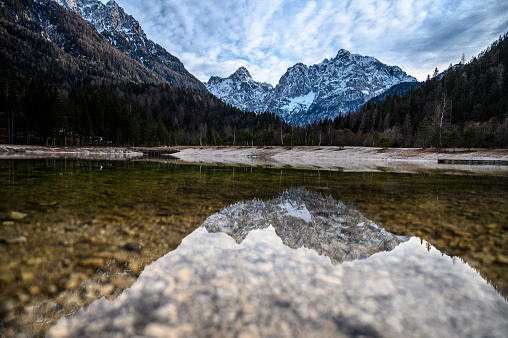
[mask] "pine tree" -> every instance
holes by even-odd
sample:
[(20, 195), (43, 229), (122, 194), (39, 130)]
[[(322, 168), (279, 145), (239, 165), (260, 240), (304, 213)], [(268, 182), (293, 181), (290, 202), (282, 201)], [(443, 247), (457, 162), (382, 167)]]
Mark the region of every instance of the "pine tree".
[(464, 144), (468, 149), (469, 151), (470, 149), (470, 148), (475, 146), (477, 142), (477, 133), (475, 128), (472, 125), (468, 127), (463, 136)]
[(417, 129), (417, 133), (418, 137), (422, 140), (423, 144), (423, 149), (425, 149), (430, 135), (430, 121), (425, 117), (419, 124)]

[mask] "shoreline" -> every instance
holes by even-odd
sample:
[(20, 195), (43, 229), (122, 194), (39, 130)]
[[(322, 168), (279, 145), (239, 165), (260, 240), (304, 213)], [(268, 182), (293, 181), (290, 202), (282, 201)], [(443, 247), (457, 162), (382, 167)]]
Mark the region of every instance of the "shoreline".
[(508, 165), (478, 165), (456, 164), (439, 164), (438, 159), (461, 160), (508, 161), (508, 149), (478, 149), (468, 150), (462, 149), (454, 151), (449, 149), (438, 152), (434, 149), (408, 148), (394, 148), (346, 147), (342, 149), (335, 147), (305, 147), (300, 146), (291, 148), (277, 147), (174, 147), (180, 151), (171, 155), (184, 163), (243, 166), (324, 170), (360, 171), (377, 172), (381, 171), (414, 173), (428, 170), (455, 173), (466, 172), (508, 175)]
[[(178, 146), (174, 147), (155, 147), (150, 149), (166, 150), (173, 149), (178, 151), (169, 157), (161, 156), (158, 160), (169, 160), (181, 163), (209, 165), (242, 166), (326, 170), (359, 171), (419, 172), (423, 170), (437, 170), (447, 172), (465, 172), (497, 174), (508, 175), (508, 165), (502, 165), (439, 164), (438, 160), (508, 161), (508, 149), (455, 149), (443, 149), (438, 152), (436, 149), (404, 148), (347, 147), (343, 149), (327, 146), (320, 147), (314, 146), (276, 147), (250, 147), (228, 146), (224, 147), (208, 146)], [(0, 159), (47, 158), (64, 158), (116, 160), (136, 160), (144, 155), (138, 148), (103, 146), (37, 146), (15, 145), (0, 145)]]
[(0, 159), (46, 158), (66, 158), (89, 159), (128, 159), (138, 157), (144, 155), (140, 152), (126, 147), (100, 146), (45, 146), (23, 145), (8, 145), (0, 144)]

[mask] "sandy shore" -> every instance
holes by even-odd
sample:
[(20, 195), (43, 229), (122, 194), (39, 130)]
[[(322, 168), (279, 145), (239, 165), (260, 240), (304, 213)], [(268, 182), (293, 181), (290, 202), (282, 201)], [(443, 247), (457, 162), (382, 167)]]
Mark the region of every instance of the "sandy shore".
[[(438, 170), (448, 172), (480, 172), (508, 175), (508, 166), (490, 165), (472, 165), (438, 164), (438, 159), (465, 160), (495, 160), (508, 161), (508, 149), (473, 149), (469, 151), (464, 149), (446, 149), (438, 152), (434, 149), (406, 148), (391, 148), (387, 149), (366, 147), (347, 147), (343, 150), (336, 147), (294, 147), (290, 148), (280, 147), (185, 147), (173, 147), (180, 152), (171, 155), (180, 162), (199, 164), (248, 166), (260, 166), (272, 168), (287, 168), (356, 171), (373, 171), (418, 172), (424, 170)], [(143, 155), (135, 149), (124, 147), (77, 147), (0, 145), (0, 158), (65, 158), (100, 159), (133, 159)]]
[(381, 148), (355, 147), (347, 147), (341, 150), (336, 147), (295, 147), (291, 148), (275, 147), (266, 147), (262, 148), (252, 147), (179, 147), (180, 152), (171, 155), (184, 162), (210, 164), (250, 166), (262, 166), (274, 168), (293, 168), (356, 171), (378, 171), (417, 172), (423, 170), (433, 170), (498, 173), (503, 174), (508, 174), (508, 166), (482, 165), (456, 165), (438, 164), (438, 159), (475, 160), (497, 160), (508, 161), (508, 150), (502, 149), (489, 150), (485, 149), (477, 149), (469, 151), (463, 149), (454, 151), (449, 149), (438, 152), (434, 149), (398, 148), (390, 148), (385, 150)]

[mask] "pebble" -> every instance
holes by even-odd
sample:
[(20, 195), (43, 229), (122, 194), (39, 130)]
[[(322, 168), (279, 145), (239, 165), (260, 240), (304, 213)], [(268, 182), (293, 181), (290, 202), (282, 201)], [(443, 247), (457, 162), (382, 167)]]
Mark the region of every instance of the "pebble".
[(28, 214), (26, 213), (15, 211), (11, 211), (8, 213), (8, 217), (13, 220), (22, 220), (27, 217)]
[(22, 271), (20, 275), (22, 281), (24, 282), (28, 282), (34, 279), (35, 277), (34, 273), (30, 271)]
[(5, 226), (11, 226), (15, 225), (15, 222), (13, 221), (4, 221), (1, 223)]
[(80, 265), (84, 267), (89, 267), (96, 268), (100, 267), (104, 265), (104, 260), (101, 258), (88, 258), (80, 261), (79, 264)]
[(47, 292), (50, 294), (56, 294), (58, 292), (58, 288), (54, 284), (50, 284), (47, 288)]
[(9, 284), (15, 281), (17, 277), (16, 274), (16, 272), (12, 269), (5, 269), (7, 270), (0, 271), (0, 282), (2, 282), (6, 284)]
[(16, 309), (20, 304), (18, 300), (12, 299), (7, 299), (7, 300), (0, 302), (0, 313), (7, 313)]
[(4, 242), (10, 245), (15, 244), (19, 244), (27, 242), (27, 237), (23, 236), (13, 236), (15, 237), (0, 238), (0, 242)]
[(35, 296), (40, 294), (41, 292), (41, 290), (39, 286), (37, 285), (33, 285), (29, 287), (29, 291), (30, 295)]
[(144, 335), (149, 337), (164, 338), (178, 337), (177, 333), (175, 330), (168, 326), (161, 324), (156, 323), (152, 323), (148, 325), (147, 325), (144, 331)]

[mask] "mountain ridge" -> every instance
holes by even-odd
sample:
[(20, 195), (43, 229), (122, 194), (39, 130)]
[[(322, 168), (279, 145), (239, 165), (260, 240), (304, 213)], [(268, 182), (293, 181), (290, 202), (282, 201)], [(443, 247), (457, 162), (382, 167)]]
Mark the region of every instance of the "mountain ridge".
[(122, 7), (117, 4), (114, 0), (110, 0), (105, 4), (97, 0), (51, 0), (72, 12), (77, 14), (110, 42), (115, 47), (127, 56), (160, 75), (170, 84), (197, 89), (207, 92), (206, 87), (196, 77), (186, 70), (182, 62), (175, 56), (166, 51), (163, 47), (149, 39), (144, 32), (139, 23), (133, 16), (126, 13)]
[(77, 15), (68, 11), (53, 1), (26, 1), (0, 0), (0, 43), (3, 47), (0, 51), (0, 62), (5, 70), (9, 70), (20, 76), (30, 78), (38, 77), (45, 78), (64, 89), (68, 89), (83, 84), (100, 84), (105, 81), (110, 82), (160, 83), (165, 81), (162, 77), (134, 60), (128, 57), (115, 48), (101, 35)]
[[(333, 59), (325, 59), (320, 63), (309, 66), (302, 63), (297, 63), (286, 70), (275, 87), (269, 84), (254, 81), (245, 67), (241, 67), (234, 73), (225, 79), (213, 75), (205, 85), (209, 91), (226, 102), (241, 109), (257, 111), (270, 111), (279, 115), (287, 122), (302, 125), (330, 118), (331, 119), (351, 111), (355, 111), (372, 98), (381, 94), (396, 84), (407, 82), (416, 82), (415, 78), (408, 75), (397, 66), (389, 66), (382, 63), (373, 57), (354, 54), (342, 48)], [(246, 72), (250, 76), (245, 78), (233, 75)]]

